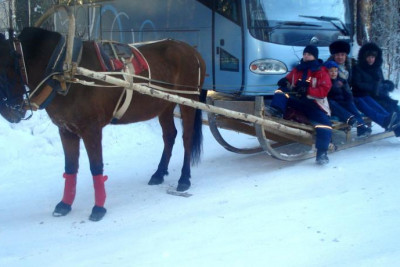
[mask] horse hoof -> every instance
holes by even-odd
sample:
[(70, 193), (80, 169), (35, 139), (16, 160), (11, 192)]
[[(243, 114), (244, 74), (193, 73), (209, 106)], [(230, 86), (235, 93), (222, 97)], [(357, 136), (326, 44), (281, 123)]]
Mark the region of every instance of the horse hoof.
[(176, 190), (179, 192), (181, 192), (185, 191), (189, 189), (191, 185), (189, 181), (189, 184), (185, 183), (179, 183)]
[(92, 212), (90, 216), (89, 215), (89, 220), (94, 221), (99, 221), (103, 218), (107, 211), (104, 207), (94, 206), (92, 210)]
[(164, 181), (163, 177), (153, 177), (155, 176), (151, 177), (151, 178), (148, 183), (148, 185), (158, 185), (163, 183)]
[(71, 205), (65, 203), (61, 201), (56, 205), (55, 209), (52, 214), (55, 217), (59, 217), (67, 215), (71, 210)]

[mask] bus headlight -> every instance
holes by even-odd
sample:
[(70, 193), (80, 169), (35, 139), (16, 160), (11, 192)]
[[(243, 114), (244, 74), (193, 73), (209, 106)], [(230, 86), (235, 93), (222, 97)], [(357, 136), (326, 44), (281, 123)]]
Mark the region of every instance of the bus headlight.
[(262, 60), (257, 60), (251, 63), (250, 66), (250, 70), (255, 73), (258, 74), (283, 74), (287, 72), (287, 68), (283, 62), (277, 60), (269, 59), (260, 59)]

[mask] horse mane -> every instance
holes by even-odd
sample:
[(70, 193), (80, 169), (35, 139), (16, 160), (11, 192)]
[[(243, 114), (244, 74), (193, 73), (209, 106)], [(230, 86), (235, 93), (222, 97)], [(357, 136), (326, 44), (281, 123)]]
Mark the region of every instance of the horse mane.
[(44, 54), (51, 56), (51, 53), (62, 37), (60, 33), (56, 32), (49, 31), (44, 29), (33, 27), (25, 27), (22, 31), (18, 38), (24, 46), (24, 52), (26, 59), (33, 59), (39, 57), (43, 57), (43, 53)]

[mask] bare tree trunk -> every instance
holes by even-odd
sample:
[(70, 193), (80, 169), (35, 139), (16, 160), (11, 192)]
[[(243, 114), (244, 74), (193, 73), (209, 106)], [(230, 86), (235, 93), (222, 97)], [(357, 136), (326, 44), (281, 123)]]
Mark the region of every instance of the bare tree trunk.
[(357, 39), (357, 43), (360, 45), (370, 40), (372, 24), (371, 13), (372, 15), (372, 0), (353, 0), (355, 7), (356, 12), (355, 13), (355, 20), (354, 22), (356, 26)]
[(394, 82), (398, 89), (399, 88), (400, 82), (400, 50), (399, 46), (400, 42), (400, 4), (399, 0), (382, 0), (378, 1), (368, 0), (352, 0), (354, 11), (354, 20), (357, 44), (361, 46), (367, 42), (374, 42), (382, 48), (384, 62), (383, 69), (386, 77)]
[(15, 23), (15, 13), (13, 12), (15, 9), (15, 1), (13, 0), (6, 0), (1, 2), (0, 3), (0, 32), (5, 33), (6, 29), (13, 28), (13, 27)]
[(399, 68), (400, 70), (400, 51), (399, 47), (400, 41), (400, 16), (399, 12), (400, 8), (400, 4), (398, 0), (382, 0), (373, 2), (371, 17), (373, 21), (371, 29), (371, 40), (379, 45), (383, 49), (384, 63), (384, 70), (387, 77), (397, 85), (399, 85), (400, 77)]

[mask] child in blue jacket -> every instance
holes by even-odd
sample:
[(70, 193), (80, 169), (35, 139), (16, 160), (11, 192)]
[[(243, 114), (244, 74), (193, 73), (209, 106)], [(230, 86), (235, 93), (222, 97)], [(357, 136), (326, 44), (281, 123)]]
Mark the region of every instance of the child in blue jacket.
[(324, 64), (328, 71), (331, 79), (332, 85), (328, 95), (328, 101), (331, 109), (332, 115), (338, 117), (340, 121), (346, 122), (350, 127), (357, 126), (357, 137), (365, 137), (371, 135), (371, 128), (367, 126), (356, 106), (353, 100), (353, 96), (347, 80), (344, 79), (338, 76), (338, 72), (339, 66), (335, 61), (328, 61)]

